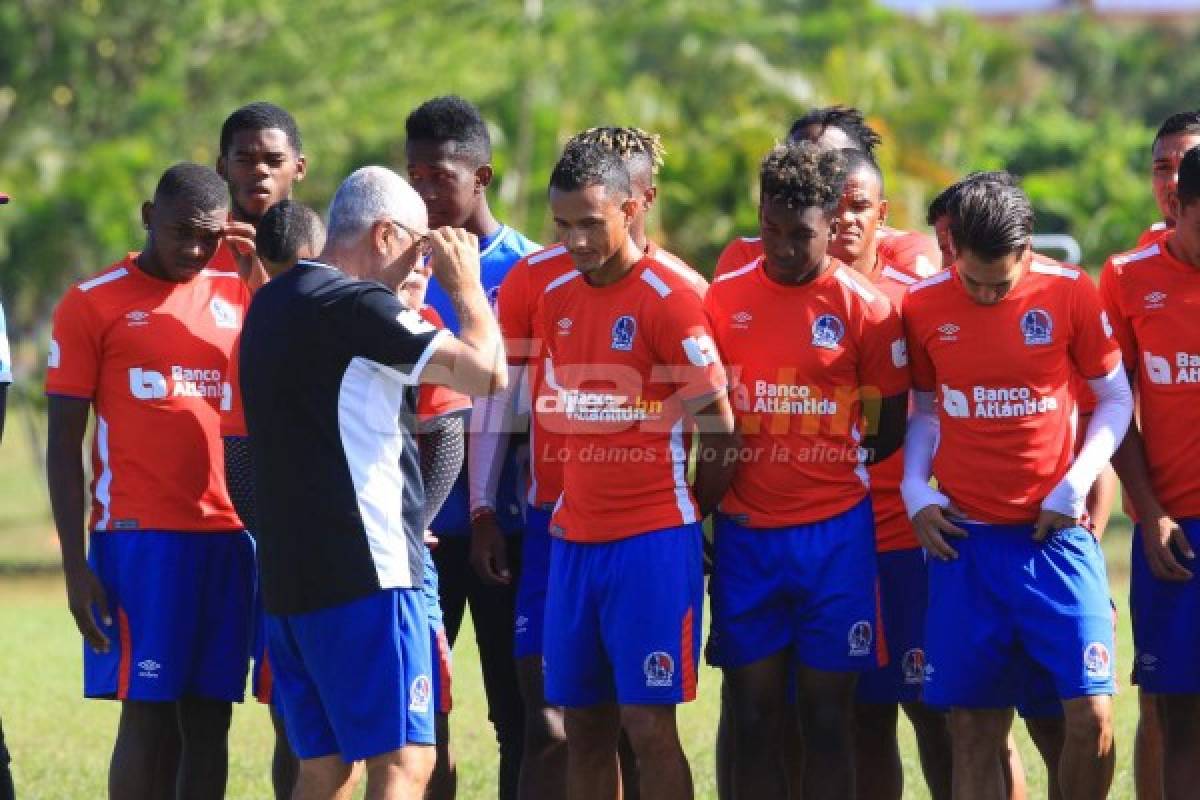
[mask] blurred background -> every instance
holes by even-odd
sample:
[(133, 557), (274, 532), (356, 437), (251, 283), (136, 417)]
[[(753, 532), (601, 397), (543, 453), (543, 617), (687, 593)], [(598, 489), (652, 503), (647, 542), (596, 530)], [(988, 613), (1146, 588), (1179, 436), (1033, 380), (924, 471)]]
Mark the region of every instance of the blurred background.
[[(1200, 102), (1199, 3), (1176, 0), (1113, 2), (872, 0), (520, 0), (420, 2), (401, 0), (6, 0), (0, 4), (0, 189), (13, 197), (0, 212), (0, 293), (16, 358), (7, 433), (0, 455), (0, 703), (20, 787), (33, 797), (98, 797), (115, 719), (112, 706), (78, 699), (78, 645), (63, 599), (40, 464), (43, 439), (41, 372), (50, 311), (67, 284), (141, 247), (139, 207), (166, 166), (181, 160), (215, 163), (220, 123), (233, 108), (258, 98), (280, 103), (299, 119), (310, 172), (297, 197), (323, 210), (339, 180), (358, 165), (380, 163), (403, 169), (403, 120), (412, 107), (435, 94), (459, 93), (479, 105), (492, 127), (497, 175), (492, 200), (500, 218), (544, 242), (549, 234), (544, 185), (563, 141), (582, 128), (599, 124), (636, 125), (661, 134), (667, 153), (653, 225), (655, 238), (707, 274), (730, 237), (755, 232), (757, 163), (801, 111), (840, 102), (860, 107), (885, 140), (880, 152), (896, 227), (923, 229), (926, 204), (941, 188), (969, 170), (1006, 168), (1021, 176), (1038, 212), (1037, 232), (1072, 235), (1093, 270), (1159, 218), (1149, 187), (1151, 137), (1163, 118)], [(488, 797), (492, 756), (472, 652), (462, 649), (458, 725), (466, 751), (463, 797)], [(230, 796), (265, 797), (268, 725), (261, 708), (238, 709)], [(708, 672), (702, 702), (685, 712), (689, 751), (706, 797), (716, 682)], [(1124, 609), (1129, 526), (1119, 518), (1107, 544), (1117, 603)], [(1134, 713), (1129, 692), (1120, 699), (1121, 760), (1114, 797), (1128, 797), (1128, 744)], [(910, 796), (922, 797), (909, 741)]]

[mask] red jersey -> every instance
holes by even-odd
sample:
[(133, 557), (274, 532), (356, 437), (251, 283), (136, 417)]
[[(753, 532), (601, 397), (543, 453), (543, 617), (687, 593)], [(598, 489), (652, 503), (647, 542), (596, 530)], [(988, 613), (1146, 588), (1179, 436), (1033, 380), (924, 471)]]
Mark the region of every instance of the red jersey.
[(538, 396), (536, 412), (548, 427), (561, 431), (560, 450), (565, 490), (552, 520), (552, 530), (568, 540), (587, 542), (610, 541), (699, 521), (699, 513), (686, 478), (690, 438), (684, 402), (714, 396), (725, 389), (725, 376), (698, 296), (691, 281), (646, 256), (625, 276), (609, 286), (591, 287), (576, 270), (567, 273), (545, 286), (534, 327), (545, 343), (546, 357), (543, 379), (554, 397)]
[(1107, 261), (1100, 282), (1102, 297), (1127, 369), (1136, 371), (1135, 388), (1150, 480), (1157, 498), (1169, 515), (1178, 518), (1200, 517), (1200, 475), (1194, 461), (1200, 449), (1200, 420), (1196, 419), (1200, 400), (1200, 268), (1181, 262), (1170, 254), (1163, 239), (1147, 247), (1114, 256)]
[(1149, 245), (1162, 239), (1165, 235), (1169, 234), (1171, 229), (1164, 220), (1155, 223), (1143, 232), (1139, 237), (1134, 250), (1139, 250)]
[[(881, 226), (877, 233), (879, 239), (878, 258), (880, 263), (889, 265), (903, 273), (923, 278), (936, 274), (941, 268), (941, 256), (935, 240), (926, 234), (899, 230)], [(714, 279), (728, 272), (748, 265), (763, 254), (761, 237), (738, 237), (730, 242), (720, 254), (714, 272)]]
[[(419, 389), (417, 405), (417, 422), (428, 422), (453, 413), (471, 409), (473, 404), (470, 397), (448, 387), (437, 384), (422, 384)], [(431, 305), (424, 305), (419, 312), (421, 317), (440, 330), (446, 327), (441, 317)]]
[(746, 267), (720, 276), (714, 283), (705, 302), (719, 348), (731, 370), (734, 408), (749, 461), (741, 464), (720, 509), (748, 527), (774, 528), (826, 520), (857, 504), (867, 494), (869, 481), (859, 450), (862, 437), (862, 396), (887, 397), (908, 392), (909, 382), (905, 344), (899, 316), (884, 294), (835, 259), (824, 274), (801, 286), (784, 286), (767, 278), (761, 258)]
[(46, 383), (46, 393), (91, 400), (97, 417), (94, 437), (91, 528), (98, 530), (228, 531), (242, 528), (226, 490), (220, 428), (220, 409), (229, 407), (228, 361), (249, 303), (249, 291), (238, 273), (205, 269), (187, 283), (174, 283), (150, 277), (135, 265), (136, 253), (67, 291), (55, 312)]
[(1119, 350), (1104, 318), (1095, 288), (1081, 271), (1040, 258), (1032, 261), (1025, 275), (999, 303), (989, 306), (973, 302), (953, 269), (914, 285), (905, 301), (904, 316), (915, 390), (937, 393), (940, 435), (933, 468), (941, 488), (971, 519), (993, 524), (1022, 524), (1034, 521), (1047, 494), (1058, 484), (1070, 466), (1074, 453), (1076, 418), (1071, 382), (1074, 371), (1089, 379), (1105, 376), (1119, 365)]
[[(547, 395), (553, 397), (556, 393), (546, 389), (541, 379), (545, 354), (540, 337), (534, 330), (534, 318), (547, 285), (566, 274), (575, 271), (574, 263), (560, 243), (530, 254), (514, 264), (499, 289), (497, 297), (497, 316), (505, 342), (510, 365), (526, 367), (530, 395), (534, 400), (531, 405), (537, 407), (536, 398)], [(530, 504), (546, 507), (554, 504), (563, 492), (562, 459), (558, 457), (560, 433), (546, 428), (538, 414), (533, 413), (530, 425), (530, 440), (531, 482), (528, 500)], [(687, 264), (651, 241), (647, 247), (647, 253), (664, 267), (684, 280), (702, 297), (708, 282)]]

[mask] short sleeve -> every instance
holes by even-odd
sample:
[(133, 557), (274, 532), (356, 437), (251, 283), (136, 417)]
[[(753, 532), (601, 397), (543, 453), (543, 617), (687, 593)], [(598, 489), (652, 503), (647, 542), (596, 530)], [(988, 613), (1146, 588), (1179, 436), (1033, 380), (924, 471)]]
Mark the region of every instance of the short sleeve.
[(9, 384), (13, 381), (12, 372), (11, 351), (7, 336), (5, 315), (2, 306), (0, 306), (0, 384)]
[(1071, 312), (1072, 316), (1072, 336), (1068, 346), (1071, 357), (1082, 377), (1089, 380), (1107, 375), (1121, 363), (1121, 349), (1114, 337), (1115, 331), (1107, 313), (1102, 309), (1099, 296), (1091, 279), (1081, 269), (1079, 279), (1072, 282)]
[(665, 368), (668, 380), (679, 387), (680, 395), (684, 400), (693, 400), (714, 395), (727, 389), (727, 379), (712, 331), (699, 298), (691, 291), (673, 291), (664, 301), (652, 331), (652, 345), (660, 364)]
[(343, 331), (352, 349), (352, 355), (364, 357), (390, 367), (401, 375), (406, 383), (417, 385), (422, 371), (437, 348), (439, 339), (452, 335), (447, 331), (439, 330), (416, 311), (406, 308), (393, 293), (381, 285), (362, 288), (353, 306), (352, 317)]
[(757, 257), (759, 253), (744, 238), (738, 237), (729, 242), (719, 255), (713, 274), (714, 279), (719, 276), (747, 265)]
[(915, 391), (930, 392), (935, 390), (936, 376), (934, 366), (925, 346), (920, 330), (911, 292), (906, 299), (903, 322), (912, 387)]
[(864, 388), (877, 388), (881, 397), (889, 397), (907, 392), (911, 384), (909, 369), (908, 348), (903, 327), (898, 312), (886, 298), (874, 303), (863, 319), (858, 364), (859, 385)]
[(86, 399), (93, 399), (98, 383), (102, 356), (101, 339), (103, 334), (90, 304), (81, 290), (74, 287), (66, 293), (54, 312), (47, 364), (46, 393), (52, 395), (62, 395)]
[[(417, 410), (418, 422), (425, 423), (453, 413), (471, 410), (472, 404), (470, 397), (445, 386), (434, 384), (426, 384), (421, 387), (418, 395)], [(420, 315), (438, 329), (444, 328), (444, 324), (435, 308), (428, 305), (419, 310)]]
[(1100, 284), (1100, 295), (1102, 307), (1113, 336), (1120, 348), (1124, 364), (1127, 369), (1137, 369), (1137, 345), (1132, 323), (1126, 314), (1121, 299), (1120, 277), (1111, 257), (1106, 263), (1101, 273)]
[(534, 314), (530, 297), (529, 271), (526, 261), (520, 261), (513, 267), (498, 288), (496, 314), (504, 340), (508, 361), (511, 366), (521, 366), (528, 362), (535, 354)]

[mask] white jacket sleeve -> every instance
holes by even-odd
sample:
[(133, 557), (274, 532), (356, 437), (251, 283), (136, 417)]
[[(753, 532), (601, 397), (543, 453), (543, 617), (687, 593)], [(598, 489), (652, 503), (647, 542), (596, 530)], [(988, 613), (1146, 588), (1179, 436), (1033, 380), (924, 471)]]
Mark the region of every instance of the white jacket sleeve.
[(1124, 437), (1130, 423), (1134, 406), (1133, 396), (1123, 366), (1119, 365), (1108, 375), (1088, 382), (1097, 398), (1097, 406), (1091, 417), (1082, 446), (1067, 474), (1042, 502), (1042, 509), (1059, 513), (1078, 519), (1083, 515), (1088, 493), (1105, 465), (1109, 462)]
[(480, 508), (496, 508), (497, 487), (502, 472), (510, 434), (515, 423), (515, 402), (518, 395), (524, 372), (523, 368), (510, 366), (508, 387), (490, 396), (474, 398), (469, 427), (467, 460), (468, 470), (469, 505), (472, 512)]
[(940, 432), (934, 392), (914, 391), (914, 410), (909, 419), (904, 447), (904, 474), (901, 483), (901, 494), (910, 518), (928, 505), (949, 506), (948, 497), (928, 484), (932, 475), (933, 458), (937, 448)]

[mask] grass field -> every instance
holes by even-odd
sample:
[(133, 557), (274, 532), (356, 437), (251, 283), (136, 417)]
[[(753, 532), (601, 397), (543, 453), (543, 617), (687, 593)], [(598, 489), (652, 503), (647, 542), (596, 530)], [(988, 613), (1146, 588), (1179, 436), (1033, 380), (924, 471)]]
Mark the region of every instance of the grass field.
[[(106, 771), (118, 710), (115, 703), (81, 700), (81, 645), (66, 607), (46, 498), (22, 415), (15, 414), (0, 453), (0, 632), (0, 713), (13, 759), (19, 799), (103, 798)], [(460, 799), (494, 798), (495, 746), (486, 715), (473, 636), (465, 629), (455, 652), (455, 710), (452, 716), (452, 738), (458, 751)], [(235, 708), (228, 798), (269, 798), (270, 725), (265, 710), (252, 702)], [(696, 780), (697, 797), (714, 798), (713, 749), (720, 676), (707, 667), (701, 671), (699, 700), (680, 709), (680, 726)], [(1118, 670), (1124, 682), (1131, 646), (1127, 608), (1129, 528), (1123, 516), (1116, 520), (1105, 543), (1111, 578), (1120, 613)], [(1125, 685), (1117, 698), (1118, 767), (1112, 798), (1133, 797), (1130, 755), (1137, 708), (1135, 693)], [(916, 761), (911, 729), (901, 723), (907, 798), (926, 797)], [(1033, 747), (1018, 722), (1018, 740), (1027, 768), (1031, 797), (1045, 797), (1045, 775)]]

